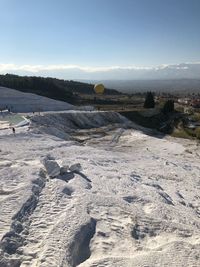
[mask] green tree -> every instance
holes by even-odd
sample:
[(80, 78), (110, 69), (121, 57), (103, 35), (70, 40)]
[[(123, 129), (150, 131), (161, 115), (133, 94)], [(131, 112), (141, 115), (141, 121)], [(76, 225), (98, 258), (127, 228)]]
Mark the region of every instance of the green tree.
[(165, 115), (166, 114), (170, 113), (174, 111), (174, 101), (172, 100), (167, 100), (164, 105), (162, 111)]
[(147, 92), (144, 104), (144, 108), (154, 108), (155, 106), (154, 96), (152, 92)]

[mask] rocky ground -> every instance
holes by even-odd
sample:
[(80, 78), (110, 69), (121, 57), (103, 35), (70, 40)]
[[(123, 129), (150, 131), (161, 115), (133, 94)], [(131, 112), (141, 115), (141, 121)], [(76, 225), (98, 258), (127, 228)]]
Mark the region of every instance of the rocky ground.
[(0, 267), (26, 267), (30, 266), (35, 267), (109, 267), (161, 267), (165, 266), (176, 267), (200, 267), (200, 168), (199, 164), (200, 156), (199, 144), (193, 141), (161, 136), (152, 136), (150, 132), (142, 131), (119, 116), (113, 113), (84, 112), (81, 116), (73, 113), (67, 115), (51, 114), (33, 117), (31, 127), (16, 128), (16, 136), (9, 130), (0, 130)]

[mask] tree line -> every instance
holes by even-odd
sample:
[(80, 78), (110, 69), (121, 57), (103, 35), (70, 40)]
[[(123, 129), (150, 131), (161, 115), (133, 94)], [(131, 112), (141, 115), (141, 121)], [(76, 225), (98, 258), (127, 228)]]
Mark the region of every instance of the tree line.
[[(144, 103), (144, 108), (154, 108), (156, 103), (155, 104), (154, 94), (151, 92), (147, 92), (146, 95)], [(174, 101), (169, 99), (165, 102), (163, 107), (162, 110), (163, 113), (166, 114), (170, 113), (174, 111)]]
[[(19, 90), (19, 91), (37, 94), (58, 100), (65, 101), (72, 103), (76, 98), (78, 94), (94, 94), (94, 85), (92, 84), (69, 80), (65, 80), (53, 78), (49, 78), (30, 76), (21, 76), (10, 74), (0, 75), (0, 86), (6, 87)], [(120, 94), (117, 90), (105, 89), (105, 94)]]

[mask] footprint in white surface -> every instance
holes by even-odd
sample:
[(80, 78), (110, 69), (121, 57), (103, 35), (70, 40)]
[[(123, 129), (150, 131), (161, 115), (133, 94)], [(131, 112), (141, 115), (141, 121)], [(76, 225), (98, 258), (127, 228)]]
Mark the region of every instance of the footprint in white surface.
[(67, 187), (67, 185), (64, 189), (63, 187), (62, 193), (67, 195), (70, 196), (71, 196), (74, 191), (71, 187)]
[(132, 203), (137, 200), (137, 197), (131, 196), (126, 196), (122, 198), (124, 199), (122, 200), (124, 200), (129, 203)]

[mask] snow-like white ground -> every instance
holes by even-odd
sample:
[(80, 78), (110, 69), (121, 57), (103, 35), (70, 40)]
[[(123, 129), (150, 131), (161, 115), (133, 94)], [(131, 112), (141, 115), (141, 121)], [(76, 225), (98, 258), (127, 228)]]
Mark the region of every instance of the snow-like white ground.
[(17, 90), (12, 89), (3, 87), (0, 87), (0, 109), (9, 108), (13, 112), (28, 112), (49, 111), (59, 111), (63, 110), (76, 109), (76, 107), (70, 104), (65, 102), (59, 101), (38, 95), (29, 93), (24, 93)]
[[(0, 131), (0, 267), (29, 267), (134, 267), (200, 267), (200, 164), (200, 151), (198, 143), (191, 141), (158, 136), (154, 137), (132, 128), (125, 128), (127, 121), (115, 113), (104, 113), (87, 112), (80, 114), (61, 115), (57, 114), (32, 117), (32, 127), (17, 128), (15, 137), (10, 130)], [(60, 174), (51, 179), (45, 171), (43, 161), (47, 155), (50, 161), (57, 162), (62, 168)], [(80, 164), (78, 170), (66, 170), (72, 164)]]

